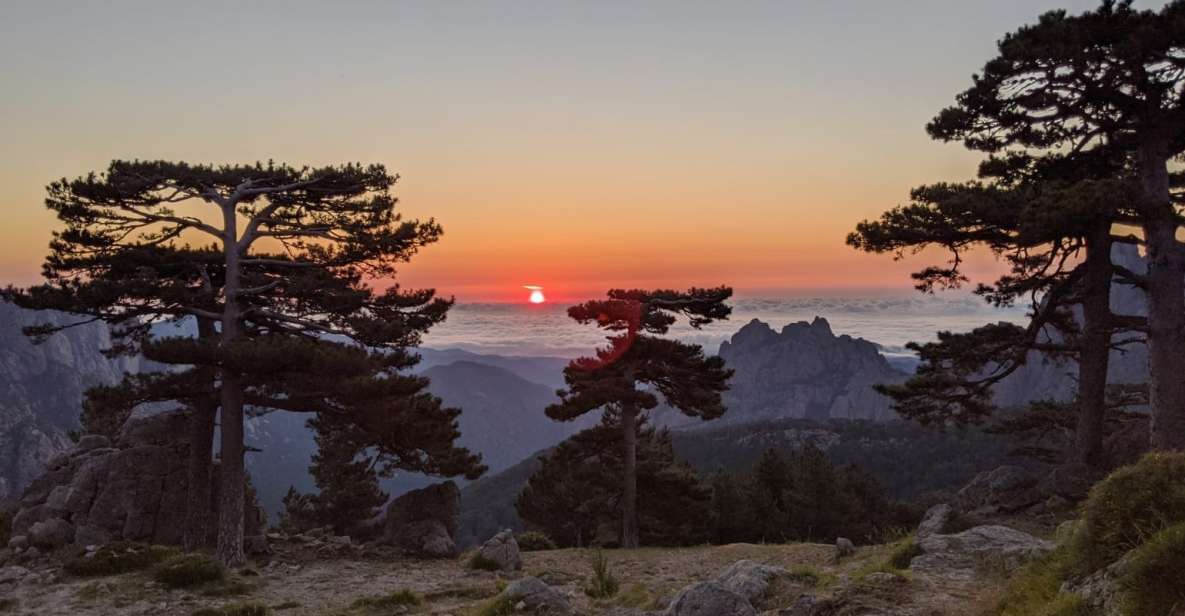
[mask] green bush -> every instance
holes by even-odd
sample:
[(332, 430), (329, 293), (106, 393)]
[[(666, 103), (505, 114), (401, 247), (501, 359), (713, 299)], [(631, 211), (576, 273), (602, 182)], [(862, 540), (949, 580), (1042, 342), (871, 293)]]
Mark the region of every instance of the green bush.
[(154, 579), (167, 587), (174, 588), (190, 587), (203, 583), (222, 580), (225, 576), (225, 570), (221, 563), (204, 554), (196, 553), (190, 553), (171, 557), (159, 564), (154, 571)]
[(513, 616), (515, 603), (511, 598), (505, 595), (499, 595), (479, 607), (475, 616)]
[(902, 570), (909, 569), (912, 559), (923, 554), (922, 550), (913, 537), (911, 536), (901, 540), (895, 545), (893, 550), (888, 559), (888, 563), (892, 568)]
[(606, 598), (611, 597), (617, 593), (619, 585), (609, 566), (608, 558), (602, 550), (596, 550), (590, 560), (593, 574), (589, 581), (589, 585), (585, 588), (585, 593), (589, 596), (595, 598)]
[(516, 541), (519, 547), (523, 551), (538, 551), (553, 550), (557, 549), (557, 545), (544, 533), (536, 531), (528, 531), (516, 535)]
[(501, 569), (500, 565), (496, 562), (481, 555), (481, 553), (477, 551), (469, 560), (467, 564), (468, 568), (476, 570), (497, 571)]
[(388, 595), (363, 597), (354, 601), (351, 607), (358, 609), (374, 609), (385, 610), (402, 606), (412, 607), (420, 605), (421, 601), (419, 597), (413, 592), (405, 589), (394, 592)]
[(1081, 566), (1076, 573), (1083, 574), (1094, 571), (1115, 561), (1162, 530), (1177, 523), (1185, 522), (1185, 454), (1152, 453), (1147, 455), (1135, 464), (1118, 469), (1092, 489), (1083, 509), (1083, 520), (1079, 540)]
[(1060, 589), (1062, 582), (1069, 577), (1076, 563), (1075, 547), (1064, 543), (1052, 552), (1025, 565), (1010, 579), (1004, 595), (993, 613), (999, 616), (1091, 616), (1093, 613), (1080, 596), (1062, 593)]
[(180, 553), (176, 548), (166, 546), (150, 545), (132, 542), (114, 542), (101, 547), (95, 553), (75, 556), (65, 562), (64, 567), (69, 573), (80, 576), (101, 576), (114, 575), (147, 568)]
[(1119, 587), (1124, 594), (1124, 613), (1130, 616), (1167, 616), (1180, 613), (1173, 610), (1185, 606), (1185, 583), (1181, 576), (1185, 569), (1185, 522), (1161, 531), (1131, 553), (1118, 581)]
[(206, 608), (198, 610), (192, 613), (192, 616), (265, 616), (271, 612), (266, 605), (255, 603), (238, 603), (226, 605), (218, 608)]

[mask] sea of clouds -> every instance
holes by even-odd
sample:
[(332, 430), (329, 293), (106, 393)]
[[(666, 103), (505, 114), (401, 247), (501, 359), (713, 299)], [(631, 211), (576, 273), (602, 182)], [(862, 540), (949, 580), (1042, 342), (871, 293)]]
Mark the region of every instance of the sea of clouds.
[[(681, 323), (670, 332), (678, 338), (703, 345), (709, 353), (717, 352), (719, 345), (752, 319), (759, 319), (778, 329), (792, 322), (813, 320), (817, 315), (827, 319), (836, 334), (863, 338), (881, 345), (886, 356), (905, 354), (906, 342), (934, 340), (938, 331), (964, 331), (989, 322), (1023, 320), (1024, 308), (996, 309), (977, 297), (969, 295), (917, 295), (893, 297), (801, 297), (777, 299), (746, 298), (732, 301), (733, 313), (730, 319), (695, 330)], [(547, 305), (460, 303), (453, 308), (446, 322), (433, 329), (424, 340), (425, 346), (436, 348), (458, 348), (489, 354), (575, 357), (584, 354), (604, 342), (604, 334), (592, 326), (583, 326), (566, 317), (566, 306)]]

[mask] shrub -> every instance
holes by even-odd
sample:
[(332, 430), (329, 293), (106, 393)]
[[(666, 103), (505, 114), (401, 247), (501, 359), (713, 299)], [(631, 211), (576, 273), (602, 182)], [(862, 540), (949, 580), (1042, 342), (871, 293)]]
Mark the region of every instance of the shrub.
[(265, 616), (269, 613), (269, 609), (264, 605), (256, 603), (237, 603), (227, 605), (217, 608), (206, 608), (198, 610), (192, 613), (192, 616)]
[(1124, 613), (1130, 616), (1168, 616), (1178, 613), (1173, 610), (1185, 605), (1185, 585), (1179, 581), (1185, 568), (1185, 522), (1161, 531), (1131, 553), (1118, 582), (1125, 596)]
[(619, 587), (619, 583), (610, 570), (608, 558), (602, 550), (596, 550), (593, 554), (590, 561), (593, 574), (589, 581), (589, 585), (584, 589), (587, 595), (594, 598), (606, 598), (611, 597), (617, 593)]
[(1060, 592), (1061, 584), (1069, 575), (1076, 562), (1076, 549), (1070, 544), (1063, 544), (1054, 551), (1025, 565), (1009, 582), (1004, 595), (993, 613), (1002, 616), (1088, 616), (1093, 613), (1080, 596)]
[(1117, 470), (1093, 488), (1084, 506), (1079, 545), (1082, 552), (1079, 556), (1084, 566), (1077, 573), (1089, 573), (1119, 559), (1122, 555), (1138, 546), (1160, 531), (1174, 524), (1185, 521), (1185, 454), (1151, 453), (1135, 464)]
[(146, 568), (180, 553), (176, 548), (131, 542), (114, 542), (101, 547), (94, 553), (72, 557), (65, 562), (64, 567), (69, 573), (80, 576), (100, 576), (115, 575)]
[(222, 580), (225, 575), (225, 570), (221, 563), (204, 554), (195, 553), (174, 556), (160, 563), (154, 570), (154, 579), (167, 587), (174, 588), (188, 587), (208, 582)]
[(536, 531), (528, 531), (516, 535), (516, 541), (519, 547), (523, 551), (536, 551), (553, 550), (557, 549), (557, 545), (546, 534)]
[(505, 595), (499, 595), (478, 608), (475, 616), (513, 616), (515, 603), (511, 598)]
[(421, 602), (420, 598), (413, 592), (405, 589), (394, 592), (388, 595), (363, 597), (354, 601), (351, 607), (358, 609), (378, 609), (385, 610), (401, 606), (405, 606), (409, 607), (418, 606)]
[(909, 569), (912, 559), (924, 553), (912, 536), (910, 536), (898, 541), (888, 559), (888, 563), (892, 568), (900, 570)]
[(497, 562), (483, 556), (477, 551), (469, 560), (467, 565), (470, 569), (490, 571), (497, 571), (501, 569), (500, 565)]

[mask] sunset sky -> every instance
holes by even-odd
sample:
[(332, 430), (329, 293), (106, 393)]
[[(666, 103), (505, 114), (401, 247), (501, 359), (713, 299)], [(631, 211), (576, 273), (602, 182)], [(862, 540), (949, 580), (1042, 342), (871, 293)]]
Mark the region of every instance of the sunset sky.
[[(383, 163), (403, 177), (395, 189), (409, 217), (436, 217), (446, 229), (443, 241), (417, 257), (399, 277), (407, 286), (433, 286), (462, 300), (526, 300), (524, 285), (542, 285), (552, 302), (598, 294), (610, 286), (734, 285), (742, 295), (908, 291), (908, 273), (921, 262), (857, 254), (842, 242), (855, 223), (901, 202), (917, 183), (971, 178), (979, 156), (927, 139), (923, 124), (961, 90), (992, 53), (997, 38), (1050, 8), (1089, 9), (1097, 2), (1080, 0), (861, 0), (757, 2), (432, 2), (268, 3), (142, 2), (0, 2), (0, 212), (0, 283), (34, 283), (55, 221), (41, 203), (47, 181), (103, 169), (112, 157), (220, 163), (273, 159), (299, 165), (354, 161)], [(982, 258), (974, 265), (983, 273), (993, 266)]]

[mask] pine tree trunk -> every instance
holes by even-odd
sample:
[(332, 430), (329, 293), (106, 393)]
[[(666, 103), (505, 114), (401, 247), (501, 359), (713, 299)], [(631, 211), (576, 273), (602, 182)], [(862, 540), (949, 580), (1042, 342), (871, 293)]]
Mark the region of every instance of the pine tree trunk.
[[(197, 401), (192, 405), (189, 426), (189, 450), (186, 519), (182, 546), (191, 551), (204, 547), (209, 538), (211, 510), (211, 473), (215, 422), (218, 405), (217, 399), (207, 397)], [(210, 340), (218, 335), (214, 320), (198, 317), (198, 335), (200, 339)], [(200, 369), (199, 377), (202, 383), (209, 383), (212, 391), (216, 382), (216, 372), (211, 369)]]
[(637, 437), (637, 410), (631, 405), (626, 404), (621, 410), (624, 450), (623, 454), (624, 468), (624, 480), (622, 502), (622, 508), (621, 547), (625, 549), (634, 549), (639, 547), (639, 533), (637, 523), (637, 476), (636, 459)]
[[(244, 395), (243, 386), (238, 376), (224, 366), (221, 372), (221, 444), (219, 527), (217, 552), (219, 560), (228, 567), (241, 565), (245, 561), (243, 549), (245, 473), (244, 464), (244, 428), (243, 423)], [(231, 352), (230, 347), (240, 337), (242, 316), (238, 298), (241, 282), (235, 204), (231, 202), (223, 205), (225, 239), (224, 244), (225, 277), (224, 288), (225, 301), (223, 309), (221, 338), (223, 355)]]
[(1145, 201), (1141, 206), (1148, 261), (1147, 288), (1149, 308), (1148, 312), (1149, 388), (1151, 412), (1151, 444), (1155, 450), (1185, 450), (1185, 257), (1181, 254), (1182, 248), (1176, 237), (1178, 225), (1171, 203), (1166, 148), (1160, 142), (1153, 140), (1140, 149), (1140, 169)]
[(1111, 336), (1110, 294), (1112, 277), (1110, 221), (1096, 225), (1088, 237), (1085, 266), (1083, 312), (1083, 331), (1079, 361), (1078, 414), (1076, 432), (1076, 460), (1096, 468), (1103, 464), (1103, 438), (1106, 404), (1106, 392)]

